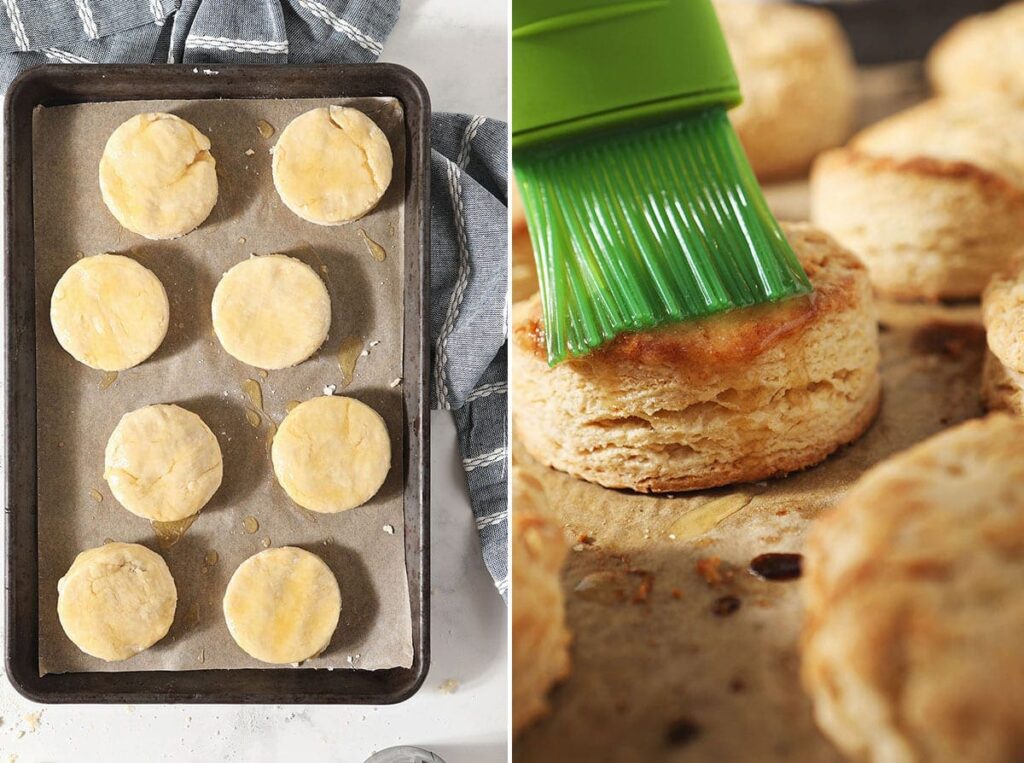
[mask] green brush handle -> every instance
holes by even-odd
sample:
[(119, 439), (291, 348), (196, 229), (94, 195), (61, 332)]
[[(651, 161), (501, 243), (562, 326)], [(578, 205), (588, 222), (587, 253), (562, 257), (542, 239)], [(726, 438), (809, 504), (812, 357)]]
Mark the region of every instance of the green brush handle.
[(593, 133), (669, 119), (714, 106), (732, 107), (741, 101), (738, 82), (711, 0), (515, 0), (513, 7), (513, 150)]

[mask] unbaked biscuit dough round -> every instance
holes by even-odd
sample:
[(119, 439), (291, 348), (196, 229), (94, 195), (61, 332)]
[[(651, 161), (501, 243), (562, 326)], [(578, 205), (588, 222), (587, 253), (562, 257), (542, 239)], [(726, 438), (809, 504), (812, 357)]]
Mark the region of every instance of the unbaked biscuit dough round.
[(113, 542), (80, 553), (66, 574), (58, 582), (58, 616), (65, 633), (83, 652), (106, 661), (125, 660), (150, 647), (166, 635), (173, 621), (177, 599), (176, 586), (167, 565), (157, 553), (139, 544)]
[(375, 410), (355, 399), (339, 396), (321, 396), (305, 402), (294, 408), (281, 423), (272, 443), (272, 462), (277, 479), (292, 500), (304, 508), (321, 513), (335, 513), (359, 506), (374, 496), (382, 485), (390, 469), (391, 447), (385, 422)]
[(81, 363), (105, 371), (120, 371), (136, 366), (155, 352), (166, 336), (169, 318), (168, 298), (162, 284), (152, 272), (134, 260), (120, 255), (102, 254), (80, 260), (70, 267), (57, 283), (51, 299), (50, 318), (57, 340), (65, 350)]
[(378, 203), (391, 182), (393, 159), (388, 139), (374, 121), (357, 109), (339, 105), (313, 109), (292, 120), (283, 131), (273, 151), (272, 169), (275, 186), (284, 204), (302, 219), (322, 225), (335, 225), (354, 221), (371, 211)]
[(322, 280), (307, 264), (285, 255), (274, 254), (250, 258), (234, 266), (223, 276), (214, 293), (212, 308), (214, 330), (225, 351), (242, 362), (263, 369), (280, 369), (295, 365), (309, 358), (325, 341), (330, 327), (331, 313), (330, 297)]
[(271, 548), (250, 557), (237, 568), (228, 584), (223, 601), (223, 609), (228, 628), (235, 642), (249, 655), (261, 661), (276, 664), (297, 663), (318, 655), (326, 649), (338, 624), (341, 606), (341, 594), (336, 578), (326, 564), (316, 555), (295, 547)]
[(141, 517), (163, 522), (180, 520), (197, 513), (210, 499), (220, 486), (223, 473), (222, 454), (216, 437), (198, 415), (175, 405), (160, 404), (143, 407), (124, 415), (110, 437), (106, 447), (104, 476), (117, 500), (129, 511)]
[(207, 218), (217, 201), (218, 187), (214, 158), (210, 153), (211, 144), (208, 138), (190, 123), (174, 115), (165, 113), (144, 113), (132, 117), (117, 128), (109, 138), (100, 161), (99, 178), (102, 197), (109, 210), (122, 226), (149, 239), (167, 239), (179, 237), (195, 229)]

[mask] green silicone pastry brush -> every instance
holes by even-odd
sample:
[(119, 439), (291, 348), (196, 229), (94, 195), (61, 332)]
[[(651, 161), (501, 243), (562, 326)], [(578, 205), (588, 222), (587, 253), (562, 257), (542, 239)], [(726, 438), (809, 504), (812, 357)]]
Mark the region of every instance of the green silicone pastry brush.
[(809, 293), (811, 286), (767, 205), (725, 111), (740, 102), (739, 86), (711, 0), (513, 0), (513, 160), (538, 265), (549, 364), (585, 354), (619, 334)]

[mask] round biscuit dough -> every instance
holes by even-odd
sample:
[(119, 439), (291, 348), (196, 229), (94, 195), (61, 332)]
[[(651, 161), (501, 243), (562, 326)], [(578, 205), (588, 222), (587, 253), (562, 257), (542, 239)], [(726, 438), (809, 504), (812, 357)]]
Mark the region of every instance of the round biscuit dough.
[(293, 366), (309, 358), (326, 341), (331, 321), (331, 306), (329, 294), (322, 280), (307, 264), (285, 255), (275, 254), (251, 258), (235, 265), (224, 275), (215, 290), (212, 305), (212, 318), (215, 332), (224, 350), (243, 363), (259, 368), (273, 370)]
[(165, 562), (156, 552), (137, 544), (113, 542), (80, 553), (68, 571), (58, 582), (58, 614), (60, 622), (69, 639), (85, 653), (106, 661), (125, 660), (150, 647), (166, 635), (174, 619), (177, 599), (176, 585)]
[(292, 120), (283, 131), (273, 151), (272, 165), (274, 184), (282, 200), (291, 211), (305, 220), (322, 225), (337, 225), (353, 221), (372, 211), (391, 183), (393, 159), (388, 139), (374, 121), (357, 109), (339, 106), (330, 106), (313, 109)]
[(355, 399), (339, 396), (322, 396), (302, 403), (291, 411), (280, 425), (272, 443), (272, 462), (277, 479), (291, 499), (304, 508), (321, 513), (336, 513), (359, 506), (372, 498), (381, 487), (390, 469), (391, 447), (385, 422), (375, 410)]
[(341, 594), (336, 578), (327, 565), (316, 555), (296, 547), (283, 547), (265, 550), (250, 557), (236, 569), (225, 591), (223, 609), (228, 628), (234, 640), (247, 654), (261, 661), (276, 664), (298, 663), (318, 655), (326, 649), (338, 624), (341, 606)]
[(160, 404), (147, 406), (125, 414), (111, 435), (106, 446), (104, 476), (115, 498), (131, 513), (152, 520), (165, 522), (180, 520), (197, 513), (210, 499), (220, 486), (223, 474), (222, 454), (216, 437), (198, 415), (175, 405)]
[(122, 226), (149, 239), (169, 239), (181, 236), (197, 228), (209, 215), (217, 201), (218, 185), (214, 158), (210, 153), (211, 141), (190, 123), (174, 115), (165, 113), (144, 113), (132, 117), (117, 128), (109, 138), (100, 161), (99, 178), (102, 197), (109, 210)]
[(136, 366), (154, 353), (166, 336), (169, 319), (169, 303), (164, 287), (152, 272), (131, 258), (112, 254), (103, 254), (79, 260), (67, 270), (58, 282), (51, 297), (50, 314), (52, 327), (60, 345), (78, 361), (90, 367), (106, 371), (120, 371)]

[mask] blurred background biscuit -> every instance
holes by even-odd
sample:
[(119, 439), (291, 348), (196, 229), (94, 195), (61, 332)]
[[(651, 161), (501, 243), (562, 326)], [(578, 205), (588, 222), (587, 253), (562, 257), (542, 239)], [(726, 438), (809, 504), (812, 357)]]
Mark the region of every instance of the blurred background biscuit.
[(516, 183), (510, 182), (511, 257), (511, 281), (512, 301), (517, 302), (532, 296), (539, 288), (533, 249), (522, 202)]
[(757, 177), (763, 181), (794, 177), (804, 173), (818, 152), (841, 144), (853, 129), (855, 110), (855, 67), (846, 36), (834, 17), (826, 11), (785, 3), (759, 3), (746, 0), (717, 0), (716, 6), (740, 83), (744, 102), (729, 114)]
[(992, 92), (1024, 100), (1024, 2), (1014, 2), (994, 11), (969, 17), (959, 22), (940, 39), (929, 54), (926, 63), (929, 80), (937, 93), (960, 96), (970, 96), (979, 92)]

